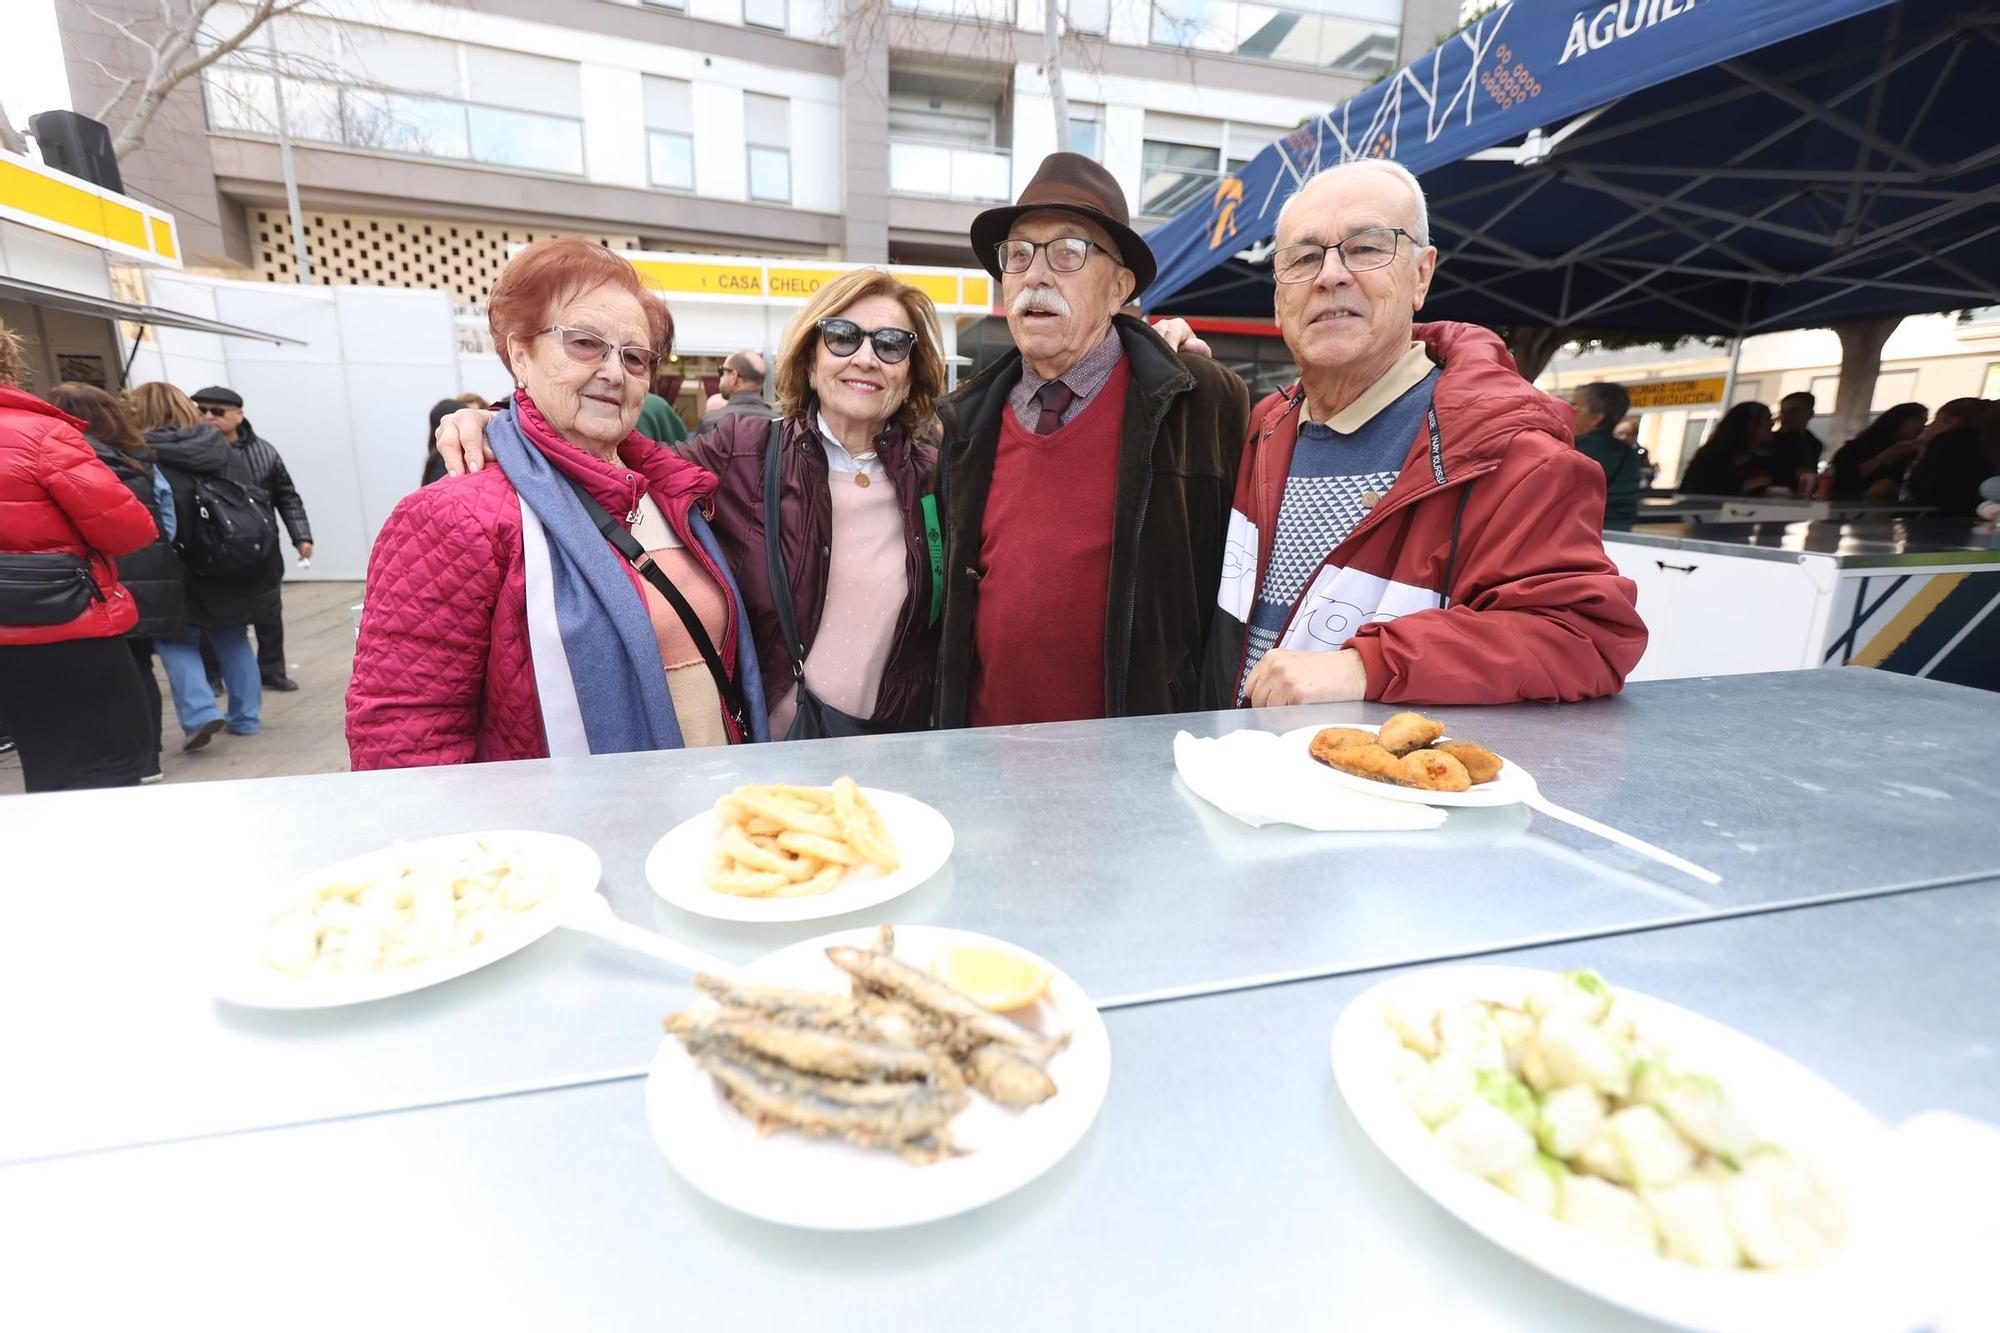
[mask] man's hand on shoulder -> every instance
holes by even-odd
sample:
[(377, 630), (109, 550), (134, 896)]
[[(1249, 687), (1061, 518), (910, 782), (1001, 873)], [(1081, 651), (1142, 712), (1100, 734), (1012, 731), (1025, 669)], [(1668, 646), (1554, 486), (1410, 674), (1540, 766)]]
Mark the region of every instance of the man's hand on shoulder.
[(1212, 358), (1213, 354), (1208, 344), (1197, 336), (1188, 322), (1180, 317), (1167, 317), (1153, 322), (1150, 327), (1175, 353)]
[(1272, 649), (1261, 658), (1246, 682), (1246, 697), (1253, 707), (1274, 707), (1312, 703), (1355, 701), (1366, 697), (1367, 679), (1360, 653), (1345, 648), (1331, 652)]
[(495, 457), (485, 439), (485, 424), (498, 414), (475, 408), (464, 408), (445, 417), (439, 422), (434, 441), (448, 475), (456, 476), (479, 471)]

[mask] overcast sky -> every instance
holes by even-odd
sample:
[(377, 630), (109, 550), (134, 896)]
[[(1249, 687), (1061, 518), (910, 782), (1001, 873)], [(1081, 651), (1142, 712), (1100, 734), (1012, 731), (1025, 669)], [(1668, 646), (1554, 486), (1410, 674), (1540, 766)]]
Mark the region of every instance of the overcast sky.
[(16, 127), (25, 133), (30, 114), (53, 109), (72, 109), (55, 17), (54, 0), (5, 0), (9, 12), (5, 40), (0, 42), (0, 97)]

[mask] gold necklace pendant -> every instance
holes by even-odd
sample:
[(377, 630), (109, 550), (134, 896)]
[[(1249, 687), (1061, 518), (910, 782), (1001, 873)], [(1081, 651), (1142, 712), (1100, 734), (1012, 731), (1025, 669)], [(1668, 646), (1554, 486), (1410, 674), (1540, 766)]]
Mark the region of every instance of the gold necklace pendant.
[(854, 473), (855, 484), (860, 487), (865, 488), (871, 484), (868, 474), (861, 472)]

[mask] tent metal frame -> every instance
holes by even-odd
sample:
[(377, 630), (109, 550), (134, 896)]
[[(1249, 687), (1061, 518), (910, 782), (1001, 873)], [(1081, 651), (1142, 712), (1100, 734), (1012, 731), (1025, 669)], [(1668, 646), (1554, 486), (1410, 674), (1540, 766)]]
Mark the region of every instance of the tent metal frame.
[[(1931, 186), (2000, 161), (2000, 143), (1957, 162), (1929, 162), (1910, 148), (1970, 40), (2000, 44), (2000, 12), (1962, 12), (1914, 33), (1903, 32), (1904, 6), (1898, 6), (1872, 72), (1829, 98), (1793, 86), (1853, 63), (1850, 55), (1833, 56), (1778, 77), (1736, 59), (1716, 66), (1736, 79), (1735, 86), (1683, 105), (1618, 123), (1599, 123), (1618, 100), (1584, 111), (1553, 131), (1531, 130), (1520, 143), (1473, 152), (1466, 160), (1511, 163), (1539, 178), (1525, 190), (1516, 175), (1431, 202), (1432, 229), (1457, 238), (1442, 250), (1434, 294), (1474, 292), (1539, 324), (1569, 328), (1646, 303), (1663, 302), (1738, 337), (1799, 324), (1801, 314), (1859, 291), (1879, 290), (1977, 305), (2000, 303), (2000, 284), (1949, 260), (1953, 251), (2000, 233), (2000, 222), (1941, 238), (1936, 230), (2000, 202), (2000, 186), (1965, 193)], [(1713, 166), (1680, 167), (1607, 161), (1599, 150), (1660, 123), (1752, 98), (1772, 98), (1798, 113)], [(1559, 256), (1536, 256), (1493, 238), (1488, 229), (1555, 181), (1614, 199), (1631, 211)], [(1768, 148), (1809, 127), (1837, 132), (1854, 145), (1854, 165), (1849, 171), (1767, 170), (1747, 165)], [(1948, 43), (1947, 64), (1897, 140), (1881, 130), (1890, 79), (1906, 67)], [(1829, 291), (1760, 320), (1700, 304), (1740, 283), (1780, 286), (1829, 283)], [(1825, 248), (1835, 253), (1802, 272), (1781, 272), (1728, 242), (1746, 231)], [(1561, 304), (1551, 311), (1494, 285), (1512, 272), (1545, 272), (1565, 270)], [(1769, 181), (1774, 190), (1746, 207), (1724, 210), (1690, 199), (1713, 181)], [(1611, 281), (1612, 290), (1574, 303), (1569, 278), (1580, 270)], [(1910, 216), (1870, 224), (1883, 200), (1931, 203)], [(1506, 202), (1476, 225), (1465, 220), (1465, 207), (1495, 192), (1508, 192)], [(1688, 245), (1668, 258), (1635, 258), (1635, 247), (1679, 239)], [(1909, 253), (1908, 261), (1880, 271), (1855, 271), (1890, 249)], [(1899, 275), (1926, 265), (1959, 281), (1955, 285)], [(1828, 186), (1844, 196), (1836, 215), (1825, 208)], [(1659, 187), (1620, 182), (1613, 177), (1661, 178)], [(1819, 228), (1798, 224), (1800, 210), (1825, 220)]]

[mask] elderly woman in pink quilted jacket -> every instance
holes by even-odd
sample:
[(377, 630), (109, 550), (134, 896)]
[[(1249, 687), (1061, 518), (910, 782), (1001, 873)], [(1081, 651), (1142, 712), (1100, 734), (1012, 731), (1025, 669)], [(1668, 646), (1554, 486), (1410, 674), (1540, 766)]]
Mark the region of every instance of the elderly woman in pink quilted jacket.
[(404, 498), (383, 526), (372, 554), (346, 719), (351, 761), (355, 770), (725, 744), (768, 738), (757, 658), (737, 586), (702, 512), (716, 480), (633, 430), (655, 368), (672, 344), (672, 318), (623, 258), (579, 239), (530, 244), (511, 260), (488, 300), (493, 340), (518, 385), (511, 404), (486, 427), (499, 466), (433, 483)]

